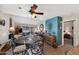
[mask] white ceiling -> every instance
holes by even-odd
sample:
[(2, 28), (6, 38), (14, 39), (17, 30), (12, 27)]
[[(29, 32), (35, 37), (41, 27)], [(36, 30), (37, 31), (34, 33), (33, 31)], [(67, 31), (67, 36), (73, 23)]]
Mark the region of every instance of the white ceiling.
[[(44, 15), (42, 16), (38, 16), (38, 18), (40, 18), (42, 20), (47, 20), (45, 19), (51, 18), (57, 16), (61, 16), (73, 13), (78, 13), (79, 11), (79, 3), (78, 5), (76, 4), (39, 4), (38, 7), (38, 11), (44, 12)], [(0, 9), (1, 11), (15, 15), (26, 17), (30, 16), (29, 15), (29, 12), (28, 12), (32, 4), (2, 4), (1, 6), (0, 4)], [(21, 6), (21, 7), (26, 11), (20, 10), (17, 8)]]

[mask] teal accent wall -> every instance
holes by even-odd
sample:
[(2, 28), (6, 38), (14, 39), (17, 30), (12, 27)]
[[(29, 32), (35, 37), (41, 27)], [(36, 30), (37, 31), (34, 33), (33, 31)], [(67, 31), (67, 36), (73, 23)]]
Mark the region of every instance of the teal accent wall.
[(56, 42), (58, 45), (62, 44), (62, 27), (61, 20), (62, 22), (62, 17), (58, 16), (55, 17), (50, 19), (49, 19), (45, 21), (45, 27), (46, 31), (52, 35), (55, 35), (56, 37)]

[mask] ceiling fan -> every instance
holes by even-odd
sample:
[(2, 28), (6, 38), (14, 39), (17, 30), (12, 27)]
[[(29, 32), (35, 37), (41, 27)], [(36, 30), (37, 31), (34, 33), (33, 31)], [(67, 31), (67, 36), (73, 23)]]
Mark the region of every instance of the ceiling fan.
[(28, 11), (30, 12), (32, 16), (34, 16), (35, 19), (36, 17), (36, 15), (43, 15), (45, 13), (41, 12), (37, 12), (36, 9), (39, 7), (35, 4), (34, 4), (30, 7), (32, 8)]

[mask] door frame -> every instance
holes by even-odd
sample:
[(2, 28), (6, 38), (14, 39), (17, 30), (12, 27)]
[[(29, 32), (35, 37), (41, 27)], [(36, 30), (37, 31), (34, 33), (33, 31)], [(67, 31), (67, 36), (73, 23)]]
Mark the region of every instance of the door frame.
[(76, 39), (75, 41), (76, 35), (75, 36), (76, 31), (75, 24), (76, 26), (76, 20), (74, 20), (70, 19), (72, 20), (67, 20), (62, 22), (62, 45), (64, 45), (64, 23), (67, 22), (73, 21), (73, 28), (74, 26), (73, 35), (73, 48), (75, 45)]

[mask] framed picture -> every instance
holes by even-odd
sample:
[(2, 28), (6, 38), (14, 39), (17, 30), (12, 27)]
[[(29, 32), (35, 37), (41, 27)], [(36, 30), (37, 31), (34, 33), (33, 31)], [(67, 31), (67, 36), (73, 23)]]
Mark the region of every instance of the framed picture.
[(5, 20), (0, 20), (0, 25), (1, 25), (5, 26)]
[(40, 24), (39, 29), (42, 33), (44, 29), (44, 25), (42, 24)]

